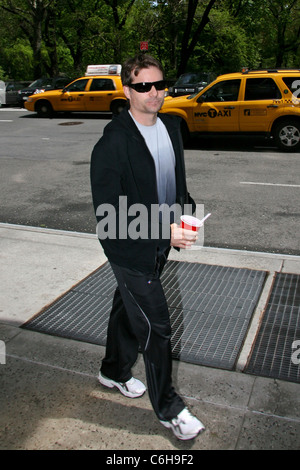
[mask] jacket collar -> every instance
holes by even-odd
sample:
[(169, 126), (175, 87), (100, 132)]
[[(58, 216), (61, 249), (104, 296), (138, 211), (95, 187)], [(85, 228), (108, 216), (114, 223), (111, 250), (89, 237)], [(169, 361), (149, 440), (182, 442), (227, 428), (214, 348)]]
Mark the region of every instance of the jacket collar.
[[(137, 135), (141, 135), (134, 121), (130, 115), (129, 112), (129, 108), (126, 107), (115, 119), (117, 119), (121, 125), (137, 134)], [(169, 116), (163, 113), (158, 113), (158, 116), (162, 121), (166, 127), (171, 137), (171, 134), (175, 131), (177, 131), (176, 127), (169, 118)]]
[[(177, 199), (181, 201), (187, 190), (186, 187), (186, 181), (183, 148), (179, 137), (180, 131), (180, 125), (178, 121), (173, 119), (175, 117), (162, 113), (158, 113), (158, 116), (162, 121), (166, 127), (170, 137), (174, 150), (176, 163), (175, 167), (177, 194)], [(126, 131), (130, 133), (130, 137), (138, 139), (145, 144), (145, 142), (142, 136), (130, 115), (126, 107), (118, 116), (114, 118)]]

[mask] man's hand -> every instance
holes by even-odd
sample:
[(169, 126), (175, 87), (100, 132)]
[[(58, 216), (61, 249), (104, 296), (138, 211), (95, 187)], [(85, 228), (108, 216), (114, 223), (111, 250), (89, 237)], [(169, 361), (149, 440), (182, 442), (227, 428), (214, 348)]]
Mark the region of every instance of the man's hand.
[(190, 249), (193, 244), (197, 241), (198, 237), (198, 236), (197, 232), (180, 228), (180, 226), (175, 223), (174, 223), (172, 224), (171, 225), (171, 246), (183, 249)]

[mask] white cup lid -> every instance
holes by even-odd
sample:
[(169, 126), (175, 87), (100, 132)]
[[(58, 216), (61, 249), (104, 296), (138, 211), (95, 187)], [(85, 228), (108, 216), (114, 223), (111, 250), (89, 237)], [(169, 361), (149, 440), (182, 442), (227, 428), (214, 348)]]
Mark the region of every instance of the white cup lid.
[(202, 225), (201, 220), (192, 216), (186, 215), (184, 215), (180, 217), (181, 221), (191, 226), (193, 226), (198, 227)]

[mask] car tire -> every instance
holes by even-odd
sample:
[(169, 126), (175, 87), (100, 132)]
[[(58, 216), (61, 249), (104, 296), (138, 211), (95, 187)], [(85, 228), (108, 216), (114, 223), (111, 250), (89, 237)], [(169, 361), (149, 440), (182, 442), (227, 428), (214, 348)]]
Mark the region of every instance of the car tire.
[(53, 113), (53, 109), (51, 105), (48, 101), (44, 100), (39, 100), (41, 101), (37, 101), (35, 108), (36, 111), (38, 116), (41, 117), (51, 117)]
[(124, 109), (126, 105), (126, 101), (124, 100), (120, 100), (112, 102), (111, 107), (111, 111), (114, 115), (118, 115)]
[(284, 120), (277, 124), (274, 129), (273, 133), (276, 144), (280, 149), (286, 152), (298, 152), (300, 149), (300, 120), (292, 119)]

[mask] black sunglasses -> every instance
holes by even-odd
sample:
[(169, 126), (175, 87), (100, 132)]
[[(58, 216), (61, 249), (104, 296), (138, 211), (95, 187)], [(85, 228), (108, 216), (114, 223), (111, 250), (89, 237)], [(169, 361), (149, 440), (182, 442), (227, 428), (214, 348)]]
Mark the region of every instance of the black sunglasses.
[(139, 93), (142, 93), (149, 92), (152, 88), (153, 85), (157, 91), (160, 91), (165, 89), (166, 85), (166, 81), (164, 80), (159, 80), (161, 81), (151, 82), (141, 82), (133, 84), (127, 85), (131, 88), (132, 88)]

